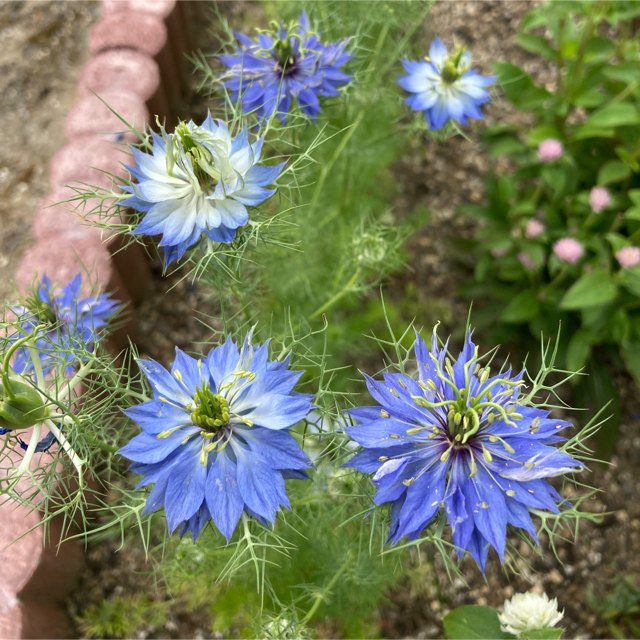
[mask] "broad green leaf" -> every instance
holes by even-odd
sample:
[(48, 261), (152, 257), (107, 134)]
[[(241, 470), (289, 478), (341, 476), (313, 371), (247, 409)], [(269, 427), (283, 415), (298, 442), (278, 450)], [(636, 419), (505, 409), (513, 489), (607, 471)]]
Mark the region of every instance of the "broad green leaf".
[(625, 212), (624, 217), (625, 219), (630, 220), (640, 220), (640, 206), (635, 206), (630, 208)]
[(619, 344), (620, 344), (628, 340), (631, 332), (631, 324), (629, 316), (625, 310), (621, 308), (615, 314), (609, 321), (607, 327), (612, 339)]
[(628, 195), (634, 204), (640, 207), (640, 189), (632, 189), (628, 191)]
[(530, 631), (526, 632), (526, 637), (530, 640), (557, 640), (561, 638), (564, 629), (556, 628), (551, 627), (543, 629)]
[(626, 125), (640, 124), (640, 113), (634, 105), (627, 102), (621, 102), (619, 103), (611, 103), (593, 113), (586, 123), (595, 127), (614, 127)]
[(631, 153), (622, 145), (615, 146), (615, 151), (621, 161), (631, 167), (636, 173), (640, 168), (640, 164), (636, 158), (636, 155)]
[(567, 351), (567, 368), (569, 371), (576, 372), (583, 368), (589, 357), (594, 339), (593, 335), (588, 331), (584, 329), (580, 329), (574, 333), (569, 343)]
[(526, 215), (530, 215), (534, 214), (537, 210), (536, 201), (530, 200), (526, 200), (524, 201), (518, 202), (512, 207), (510, 211), (510, 215), (516, 217)]
[(506, 640), (516, 637), (501, 630), (497, 611), (490, 607), (474, 605), (465, 605), (455, 609), (444, 617), (443, 622), (446, 634), (452, 640), (486, 640), (493, 639)]
[(572, 137), (575, 141), (592, 138), (611, 138), (615, 136), (615, 130), (612, 128), (608, 128), (589, 125), (591, 124), (583, 124), (576, 129)]
[(563, 298), (560, 304), (560, 308), (569, 310), (582, 309), (602, 305), (612, 301), (617, 296), (617, 287), (610, 274), (602, 269), (597, 269), (584, 275), (572, 285)]
[(513, 298), (502, 313), (501, 320), (507, 323), (520, 323), (528, 321), (534, 317), (539, 313), (539, 304), (536, 293), (532, 290), (526, 290), (521, 292)]
[(517, 36), (516, 43), (529, 52), (540, 54), (553, 61), (557, 61), (558, 57), (557, 51), (554, 49), (544, 37), (538, 35), (527, 33), (522, 33)]
[(576, 40), (571, 39), (566, 41), (562, 43), (562, 49), (561, 47), (562, 56), (565, 58), (571, 59), (575, 58), (578, 50), (579, 44)]
[(594, 90), (590, 90), (583, 93), (576, 97), (574, 103), (578, 106), (589, 108), (594, 108), (599, 106), (606, 100), (607, 96), (603, 93)]
[(622, 354), (626, 364), (627, 368), (634, 378), (637, 384), (640, 384), (640, 342), (635, 341), (625, 343), (622, 348)]
[(640, 267), (636, 267), (624, 270), (622, 274), (622, 284), (628, 291), (636, 296), (640, 297)]
[(505, 136), (498, 139), (490, 145), (490, 157), (495, 158), (497, 157), (525, 151), (526, 147), (520, 140), (514, 137), (509, 137)]
[(585, 60), (592, 62), (598, 60), (605, 60), (616, 55), (616, 44), (611, 40), (597, 36), (589, 39), (587, 42), (585, 49)]
[(501, 84), (506, 95), (509, 100), (517, 99), (522, 92), (534, 86), (532, 79), (526, 72), (516, 65), (506, 62), (496, 62), (493, 66), (494, 71), (498, 74), (499, 82)]
[(511, 101), (521, 110), (532, 110), (543, 106), (554, 97), (549, 91), (541, 87), (533, 87), (520, 94), (515, 100)]
[(627, 178), (631, 173), (631, 167), (624, 163), (616, 160), (612, 160), (605, 163), (598, 172), (597, 181), (599, 185), (605, 185), (616, 182), (619, 182)]
[(544, 88), (536, 86), (530, 76), (519, 67), (507, 62), (497, 62), (492, 66), (499, 78), (499, 82), (503, 89), (507, 98), (517, 107), (521, 109), (532, 109), (541, 106), (548, 100), (554, 96)]
[(630, 84), (634, 82), (640, 82), (640, 65), (636, 62), (627, 62), (612, 66), (607, 66), (603, 68), (602, 73), (609, 79)]
[(611, 245), (612, 249), (614, 253), (623, 248), (624, 247), (629, 245), (628, 239), (624, 236), (617, 233), (611, 232), (604, 235)]
[(563, 138), (562, 134), (558, 130), (557, 128), (551, 125), (540, 125), (532, 130), (527, 138), (527, 144), (537, 147), (543, 140), (550, 138), (558, 139), (559, 140)]

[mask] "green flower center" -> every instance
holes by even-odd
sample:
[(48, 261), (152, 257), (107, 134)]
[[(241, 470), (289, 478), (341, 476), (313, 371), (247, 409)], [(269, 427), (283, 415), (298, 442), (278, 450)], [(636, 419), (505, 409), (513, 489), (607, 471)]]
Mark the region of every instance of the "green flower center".
[(278, 39), (275, 43), (273, 47), (274, 54), (281, 71), (284, 73), (291, 71), (295, 64), (295, 55), (293, 47), (289, 38), (285, 39)]
[(229, 424), (230, 416), (228, 401), (222, 395), (213, 393), (210, 388), (208, 383), (204, 383), (202, 386), (197, 388), (194, 396), (195, 406), (192, 410), (190, 416), (193, 423), (209, 433), (217, 433)]
[(59, 322), (54, 309), (48, 302), (42, 301), (37, 293), (25, 302), (25, 307), (38, 318), (39, 322), (51, 325), (55, 325)]
[(215, 168), (214, 158), (210, 150), (199, 142), (195, 140), (186, 123), (182, 122), (176, 128), (175, 133), (179, 137), (185, 152), (189, 157), (192, 163), (194, 174), (203, 192), (215, 186), (219, 180), (220, 176), (220, 172)]
[(455, 55), (449, 57), (444, 64), (441, 74), (442, 80), (447, 84), (452, 84), (456, 81), (466, 72), (467, 68), (464, 64), (461, 64), (462, 57), (466, 49), (458, 47)]

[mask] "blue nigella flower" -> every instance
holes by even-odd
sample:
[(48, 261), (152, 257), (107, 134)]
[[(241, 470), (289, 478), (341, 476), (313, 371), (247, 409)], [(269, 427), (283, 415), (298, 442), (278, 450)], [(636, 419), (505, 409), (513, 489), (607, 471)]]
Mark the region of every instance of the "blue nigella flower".
[(301, 109), (304, 113), (314, 119), (320, 112), (319, 96), (340, 96), (337, 87), (350, 81), (352, 76), (339, 69), (353, 57), (345, 50), (348, 40), (326, 44), (322, 43), (318, 34), (312, 32), (304, 10), (297, 23), (286, 28), (281, 24), (271, 33), (260, 33), (255, 41), (240, 33), (235, 33), (240, 45), (235, 55), (220, 55), (220, 59), (229, 69), (224, 78), (229, 78), (224, 84), (230, 91), (230, 100), (234, 102), (240, 98), (243, 111), (247, 113), (257, 111), (257, 117), (261, 120), (269, 117), (276, 111), (281, 122), (285, 122), (292, 103), (292, 98), (296, 98)]
[[(81, 298), (82, 274), (78, 273), (57, 295), (50, 279), (45, 273), (32, 298), (25, 299), (22, 305), (12, 307), (13, 312), (17, 315), (21, 323), (21, 332), (13, 337), (17, 339), (33, 331), (40, 325), (44, 325), (36, 337), (36, 346), (46, 376), (54, 367), (65, 366), (66, 374), (71, 375), (78, 356), (77, 349), (89, 349), (101, 338), (99, 329), (107, 325), (110, 318), (120, 307), (119, 301), (109, 298), (107, 294), (91, 297)], [(17, 352), (13, 367), (18, 374), (33, 371), (33, 364), (27, 348), (21, 348)]]
[(154, 390), (154, 399), (128, 409), (125, 413), (144, 430), (119, 452), (135, 462), (129, 469), (144, 476), (138, 487), (156, 483), (147, 500), (145, 514), (164, 506), (170, 533), (181, 525), (180, 536), (190, 530), (195, 540), (210, 517), (224, 536), (230, 539), (243, 511), (264, 523), (273, 522), (280, 507), (290, 508), (284, 478), (308, 478), (305, 470), (311, 466), (307, 456), (287, 429), (306, 417), (312, 408), (311, 395), (293, 392), (293, 388), (303, 372), (288, 370), (289, 358), (281, 361), (268, 362), (268, 344), (253, 348), (250, 333), (240, 351), (230, 337), (205, 358), (195, 359), (176, 348), (176, 358), (169, 372), (153, 361), (140, 360), (139, 364)]
[(466, 126), (468, 117), (482, 120), (484, 116), (479, 107), (490, 100), (490, 95), (484, 88), (496, 80), (496, 76), (482, 76), (470, 69), (471, 63), (471, 54), (460, 49), (451, 57), (441, 39), (437, 38), (430, 44), (429, 57), (419, 62), (403, 60), (402, 64), (409, 75), (398, 77), (398, 85), (413, 94), (405, 101), (413, 110), (422, 111), (431, 130), (439, 130), (451, 118)]
[(524, 529), (538, 542), (529, 509), (545, 509), (559, 514), (557, 502), (563, 499), (545, 478), (580, 470), (584, 465), (551, 445), (565, 439), (557, 434), (571, 423), (550, 418), (548, 411), (520, 404), (519, 393), (523, 372), (513, 377), (509, 371), (490, 377), (489, 368), (479, 365), (477, 349), (468, 336), (463, 350), (453, 366), (446, 355), (447, 346), (439, 350), (435, 330), (430, 351), (418, 334), (414, 346), (417, 363), (417, 380), (407, 375), (385, 373), (383, 383), (366, 376), (369, 392), (380, 405), (350, 409), (349, 413), (359, 424), (346, 429), (347, 433), (364, 448), (345, 465), (366, 473), (375, 473), (373, 481), (377, 488), (375, 504), (391, 502), (389, 543), (396, 544), (404, 535), (414, 541), (436, 517), (447, 518), (460, 557), (466, 549), (484, 570), (489, 547), (493, 546), (504, 561), (507, 525)]
[(235, 240), (236, 228), (246, 225), (249, 215), (246, 207), (259, 205), (276, 192), (263, 187), (274, 181), (282, 171), (285, 163), (269, 166), (259, 165), (263, 141), (262, 137), (250, 145), (246, 128), (233, 140), (226, 124), (219, 120), (213, 120), (209, 115), (200, 127), (192, 122), (180, 124), (172, 135), (162, 130), (162, 136), (153, 133), (153, 152), (147, 155), (136, 148), (132, 149), (137, 165), (127, 167), (139, 183), (121, 187), (133, 195), (121, 203), (146, 214), (133, 233), (151, 235), (162, 234), (160, 245), (165, 248), (165, 264), (181, 258), (189, 247), (198, 242), (203, 235), (213, 241), (228, 244)]
[[(49, 432), (45, 437), (40, 440), (36, 446), (35, 451), (36, 453), (45, 452), (49, 451), (49, 450), (54, 443), (59, 442), (53, 432)], [(28, 448), (28, 444), (21, 439), (20, 440), (20, 447), (27, 452)], [(0, 429), (0, 435), (4, 435), (1, 432), (3, 431), (8, 432), (9, 430)]]

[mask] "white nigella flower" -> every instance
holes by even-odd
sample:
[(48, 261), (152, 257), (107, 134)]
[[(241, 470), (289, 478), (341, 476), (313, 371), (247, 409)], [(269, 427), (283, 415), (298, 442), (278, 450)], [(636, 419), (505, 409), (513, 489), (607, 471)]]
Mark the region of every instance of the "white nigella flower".
[(133, 195), (122, 203), (146, 214), (135, 230), (136, 234), (163, 235), (159, 245), (165, 247), (165, 263), (181, 258), (188, 247), (199, 241), (204, 233), (212, 241), (231, 243), (234, 239), (237, 228), (246, 224), (249, 216), (246, 206), (257, 206), (276, 192), (264, 188), (280, 174), (285, 165), (259, 166), (263, 138), (249, 144), (246, 128), (233, 140), (224, 121), (214, 120), (209, 115), (200, 127), (192, 122), (181, 122), (171, 135), (162, 130), (162, 136), (153, 134), (153, 149), (151, 155), (134, 148), (133, 153), (138, 166), (127, 167), (139, 183), (122, 187)]
[(510, 600), (505, 601), (503, 613), (499, 615), (502, 631), (513, 634), (519, 638), (526, 637), (527, 632), (555, 626), (563, 618), (563, 612), (559, 612), (557, 599), (549, 599), (546, 593), (540, 594), (533, 592), (515, 594)]

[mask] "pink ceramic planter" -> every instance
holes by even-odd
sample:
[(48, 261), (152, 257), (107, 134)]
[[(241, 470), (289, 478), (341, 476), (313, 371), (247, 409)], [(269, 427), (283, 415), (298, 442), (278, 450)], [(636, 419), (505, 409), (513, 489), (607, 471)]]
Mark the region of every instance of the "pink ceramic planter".
[(108, 187), (112, 181), (110, 174), (117, 183), (128, 179), (129, 175), (123, 165), (129, 165), (133, 163), (133, 158), (127, 145), (110, 142), (98, 135), (79, 138), (65, 145), (52, 159), (49, 170), (49, 179), (51, 188), (75, 183), (98, 184)]
[(134, 93), (110, 89), (97, 96), (90, 95), (80, 99), (72, 108), (67, 117), (65, 125), (65, 133), (67, 140), (73, 141), (86, 136), (98, 135), (109, 141), (119, 142), (123, 141), (135, 143), (139, 141), (138, 136), (131, 131), (127, 131), (127, 127), (121, 118), (139, 131), (143, 131), (149, 119), (149, 113), (143, 100)]
[(179, 74), (176, 65), (175, 55), (168, 39), (168, 29), (162, 19), (155, 14), (145, 13), (138, 11), (123, 10), (105, 15), (93, 28), (90, 37), (90, 49), (92, 54), (96, 55), (105, 50), (122, 48), (131, 49), (145, 53), (155, 59), (161, 71), (162, 82), (170, 108), (179, 103), (182, 92)]
[(132, 92), (145, 101), (152, 116), (152, 126), (156, 115), (164, 116), (170, 111), (161, 81), (159, 65), (146, 53), (130, 49), (120, 48), (107, 50), (100, 53), (85, 66), (79, 82), (79, 88), (81, 96), (101, 95), (106, 91), (114, 90)]

